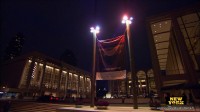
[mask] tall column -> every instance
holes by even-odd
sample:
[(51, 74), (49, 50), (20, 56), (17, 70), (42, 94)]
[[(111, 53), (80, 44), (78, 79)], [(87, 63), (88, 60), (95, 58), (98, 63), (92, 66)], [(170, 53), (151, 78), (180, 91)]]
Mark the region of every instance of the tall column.
[(127, 78), (128, 72), (125, 79), (125, 90), (126, 98), (128, 98), (128, 76)]
[(46, 65), (46, 61), (44, 59), (43, 70), (42, 75), (42, 79), (40, 85), (40, 95), (43, 95), (43, 91), (44, 87), (43, 89), (43, 83), (45, 75)]
[(84, 95), (86, 95), (86, 77), (84, 73), (83, 76), (84, 85), (83, 88), (84, 86), (83, 91)]
[(27, 88), (29, 89), (30, 85), (31, 78), (33, 71), (33, 70), (35, 63), (35, 57), (32, 57), (32, 61), (30, 65), (27, 78), (26, 87)]
[(77, 73), (78, 79), (78, 83), (77, 87), (78, 85), (77, 92), (77, 96), (81, 97), (80, 96), (80, 75), (81, 77), (80, 72), (78, 75)]
[(161, 79), (162, 79), (161, 77), (161, 73), (158, 59), (157, 54), (157, 53), (154, 41), (152, 32), (151, 31), (151, 24), (148, 20), (147, 23), (147, 28), (149, 39), (149, 40), (151, 55), (152, 64), (153, 68), (154, 78), (156, 86), (157, 92), (159, 95), (159, 96), (161, 95), (161, 91), (160, 90), (163, 85), (163, 83)]
[(61, 80), (62, 70), (62, 66), (59, 70), (58, 83), (57, 92), (57, 96), (60, 97), (60, 86)]
[(67, 92), (69, 85), (69, 74), (70, 70), (67, 70), (67, 72), (66, 76), (67, 74), (66, 78), (65, 91), (64, 89), (65, 93), (65, 98), (66, 98), (68, 91)]
[(53, 91), (54, 93), (53, 88), (55, 78), (54, 74), (55, 76), (55, 68), (56, 67), (52, 66), (53, 67), (51, 75), (51, 80), (50, 78), (51, 82), (51, 88), (50, 89), (52, 95)]
[(146, 84), (146, 92), (149, 96), (149, 78), (146, 72), (146, 82), (145, 80)]

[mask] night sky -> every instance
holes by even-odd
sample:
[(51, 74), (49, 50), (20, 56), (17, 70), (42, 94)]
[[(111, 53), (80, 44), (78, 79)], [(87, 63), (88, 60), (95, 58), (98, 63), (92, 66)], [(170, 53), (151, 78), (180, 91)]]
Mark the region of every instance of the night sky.
[(124, 33), (125, 27), (121, 22), (122, 16), (125, 14), (131, 15), (134, 19), (134, 21), (131, 25), (133, 42), (134, 46), (134, 56), (136, 64), (136, 69), (150, 69), (151, 67), (150, 54), (146, 28), (145, 23), (147, 17), (164, 12), (168, 12), (168, 11), (181, 8), (188, 5), (191, 5), (198, 2), (200, 0), (1, 0), (1, 7), (0, 11), (1, 17), (1, 55), (3, 55), (4, 50), (11, 38), (15, 36), (19, 32), (23, 33), (25, 37), (25, 42), (22, 54), (32, 51), (38, 51), (43, 53), (49, 56), (54, 58), (58, 58), (66, 50), (64, 49), (69, 49), (73, 51), (78, 61), (78, 67), (87, 71), (91, 72), (92, 60), (92, 48), (93, 46), (92, 35), (90, 32), (90, 27), (95, 25), (99, 25), (101, 29), (98, 38), (101, 39), (111, 38)]

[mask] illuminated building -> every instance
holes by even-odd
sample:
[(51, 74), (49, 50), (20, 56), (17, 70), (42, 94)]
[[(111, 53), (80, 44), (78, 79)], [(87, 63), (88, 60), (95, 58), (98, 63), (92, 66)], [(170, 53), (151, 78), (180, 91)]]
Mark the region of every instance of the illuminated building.
[[(192, 96), (198, 96), (200, 93), (199, 87), (200, 79), (200, 4), (193, 5), (194, 6), (173, 11), (174, 12), (169, 12), (147, 18), (147, 28), (151, 54), (152, 66), (152, 70), (146, 72), (142, 71), (137, 71), (138, 85), (137, 83), (138, 91), (138, 95), (145, 93), (149, 94), (151, 90), (155, 92), (160, 93), (164, 92), (164, 90), (172, 90), (174, 91), (170, 94), (177, 95), (181, 95), (179, 89), (188, 93), (192, 88), (194, 95)], [(131, 85), (130, 74), (127, 74), (127, 79), (123, 80), (110, 81), (109, 85), (111, 94), (116, 96), (125, 95), (132, 95), (131, 90), (132, 89)]]
[[(168, 88), (172, 90), (175, 86), (179, 88), (175, 89), (193, 89), (199, 85), (200, 79), (200, 3), (193, 6), (186, 8), (186, 7), (180, 10), (172, 11), (174, 12), (163, 13), (159, 15), (148, 18), (147, 23), (149, 34), (149, 39), (151, 54), (153, 69), (155, 77), (156, 90), (159, 93)], [(195, 96), (199, 95), (199, 90), (195, 90), (194, 95)], [(173, 95), (175, 95), (179, 92), (174, 92)], [(176, 86), (181, 85), (183, 86)]]
[(9, 93), (17, 93), (14, 95), (18, 95), (21, 94), (28, 97), (44, 95), (52, 95), (58, 97), (89, 97), (90, 95), (91, 82), (90, 75), (89, 73), (78, 68), (67, 64), (37, 52), (32, 52), (32, 53), (18, 57), (12, 60), (5, 62), (2, 67), (2, 74), (3, 74), (1, 78), (3, 79), (1, 86), (1, 88), (2, 86), (1, 91)]
[[(138, 88), (138, 95), (144, 97), (148, 95), (150, 91), (156, 91), (156, 87), (154, 78), (154, 74), (152, 69), (145, 71), (144, 70), (140, 70), (136, 73), (137, 77), (137, 80), (138, 82), (136, 87)], [(132, 95), (131, 90), (132, 92), (131, 88), (132, 90), (131, 83), (131, 76), (130, 71), (127, 75), (127, 78), (123, 80), (117, 80), (109, 81), (109, 91), (113, 97), (123, 97), (121, 96), (125, 97), (128, 96), (128, 97)]]

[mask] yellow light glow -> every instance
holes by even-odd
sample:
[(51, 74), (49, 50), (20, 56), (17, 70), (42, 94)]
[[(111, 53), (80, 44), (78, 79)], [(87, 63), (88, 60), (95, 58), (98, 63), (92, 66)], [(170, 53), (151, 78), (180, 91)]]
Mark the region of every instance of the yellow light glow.
[(46, 65), (46, 68), (53, 69), (53, 67)]
[(68, 73), (65, 71), (63, 71), (63, 73)]
[(142, 85), (142, 87), (146, 87), (146, 85)]
[(59, 69), (54, 69), (57, 71), (59, 71)]

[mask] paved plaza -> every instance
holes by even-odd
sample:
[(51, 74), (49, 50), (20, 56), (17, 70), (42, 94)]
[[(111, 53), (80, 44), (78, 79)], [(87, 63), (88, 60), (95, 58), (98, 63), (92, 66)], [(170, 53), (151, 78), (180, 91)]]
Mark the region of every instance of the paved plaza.
[[(109, 106), (107, 110), (98, 110), (95, 108), (90, 108), (90, 106), (85, 106), (81, 108), (67, 107), (63, 107), (59, 110), (56, 111), (59, 112), (65, 112), (75, 110), (73, 111), (82, 112), (91, 112), (89, 111), (94, 112), (158, 112), (158, 110), (152, 110), (148, 107), (140, 107), (137, 109), (133, 109), (133, 107), (125, 107), (113, 106)], [(165, 111), (159, 110), (159, 112), (163, 112)]]
[(149, 108), (151, 107), (140, 107), (137, 109), (133, 109), (133, 107), (121, 106), (108, 106), (108, 109), (106, 110), (98, 110), (95, 108), (90, 108), (90, 106), (83, 106), (82, 108), (66, 107), (62, 107), (59, 109), (57, 109), (57, 112), (66, 112), (70, 111), (71, 112), (73, 109), (73, 112), (200, 112), (200, 108), (199, 107), (195, 109), (196, 108), (191, 107), (177, 108), (161, 108), (161, 110), (153, 110)]
[[(140, 104), (138, 105), (138, 109), (133, 109), (133, 105), (131, 104), (111, 104), (109, 105), (107, 110), (97, 110), (96, 107), (92, 108), (88, 105), (90, 104), (82, 106), (82, 108), (75, 108), (75, 105), (73, 104), (63, 104), (45, 103), (31, 102), (17, 101), (13, 101), (11, 105), (10, 111), (8, 112), (70, 112), (90, 112), (94, 111), (99, 112), (165, 112), (163, 109), (167, 110), (166, 112), (200, 112), (200, 107), (198, 106), (195, 107), (195, 108), (192, 106), (184, 106), (180, 108), (168, 107), (167, 108), (163, 106), (162, 106), (161, 110), (151, 110), (149, 106), (146, 104)], [(178, 111), (173, 111), (176, 110)], [(70, 111), (67, 111), (68, 110)]]

